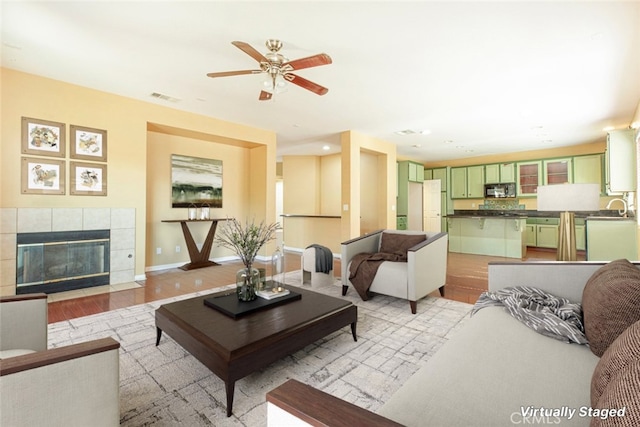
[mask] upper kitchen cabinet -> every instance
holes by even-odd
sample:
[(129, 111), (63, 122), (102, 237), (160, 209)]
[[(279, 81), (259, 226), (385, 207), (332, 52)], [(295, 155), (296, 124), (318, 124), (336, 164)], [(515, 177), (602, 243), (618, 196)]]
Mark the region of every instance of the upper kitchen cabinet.
[(607, 141), (607, 147), (605, 153), (606, 173), (605, 186), (607, 194), (619, 194), (625, 192), (636, 190), (636, 153), (633, 135), (634, 131), (630, 129), (628, 130), (620, 130), (608, 132)]
[(397, 162), (397, 174), (398, 172), (397, 183), (398, 187), (397, 192), (397, 215), (408, 215), (410, 202), (409, 201), (410, 194), (409, 193), (409, 182), (415, 182), (422, 183), (424, 180), (424, 168), (422, 164), (410, 161)]
[(485, 178), (484, 173), (485, 165), (477, 165), (479, 166), (459, 167), (455, 167), (451, 168), (451, 196), (453, 199), (468, 198), (484, 198), (484, 188)]
[(515, 175), (515, 163), (503, 163), (499, 164), (491, 164), (485, 165), (485, 183), (491, 184), (492, 183), (509, 183), (516, 182)]
[(410, 182), (420, 182), (420, 183), (424, 181), (424, 167), (422, 164), (410, 161), (402, 161), (398, 163), (398, 179)]
[(569, 183), (572, 182), (572, 158), (563, 158), (559, 159), (543, 160), (544, 178), (544, 184), (549, 185)]
[(602, 170), (603, 158), (602, 154), (592, 154), (594, 155), (577, 156), (573, 158), (573, 183), (595, 183), (602, 186)]
[(537, 187), (543, 183), (542, 176), (542, 161), (530, 161), (528, 162), (519, 162), (516, 164), (517, 186), (517, 195), (520, 197), (533, 196), (537, 196)]
[(436, 168), (432, 170), (432, 179), (440, 179), (441, 185), (441, 191), (443, 192), (447, 191), (447, 173), (449, 169), (446, 167), (442, 167), (444, 168)]

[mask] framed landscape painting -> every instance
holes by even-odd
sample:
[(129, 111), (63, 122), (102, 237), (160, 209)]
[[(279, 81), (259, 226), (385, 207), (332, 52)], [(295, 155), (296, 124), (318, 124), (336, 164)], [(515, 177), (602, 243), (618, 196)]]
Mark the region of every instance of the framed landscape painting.
[(56, 122), (25, 117), (22, 117), (22, 153), (41, 156), (56, 157), (65, 157), (65, 124)]
[(70, 153), (70, 157), (74, 159), (80, 159), (85, 160), (107, 162), (107, 131), (98, 129), (70, 125), (71, 142)]
[(189, 207), (190, 205), (203, 206), (207, 205), (212, 208), (222, 208), (222, 186), (223, 168), (222, 161), (218, 160), (194, 157), (182, 155), (171, 154), (171, 163), (172, 207)]
[(65, 195), (65, 161), (63, 160), (32, 158), (28, 157), (22, 157), (21, 174), (21, 192), (24, 194), (38, 194)]
[(78, 162), (70, 162), (70, 194), (75, 195), (82, 195), (107, 196), (107, 166), (103, 164), (82, 163)]

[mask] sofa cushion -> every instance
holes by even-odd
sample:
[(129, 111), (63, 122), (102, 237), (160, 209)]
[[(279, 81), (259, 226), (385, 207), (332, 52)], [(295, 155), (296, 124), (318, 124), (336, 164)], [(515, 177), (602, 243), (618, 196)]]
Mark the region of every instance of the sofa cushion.
[(622, 333), (609, 347), (604, 353), (593, 374), (591, 385), (591, 402), (593, 408), (602, 409), (612, 409), (619, 410), (625, 407), (624, 416), (620, 414), (603, 419), (599, 417), (593, 419), (592, 425), (640, 426), (640, 322), (639, 320)]
[[(529, 406), (552, 408), (589, 406), (591, 374), (599, 360), (585, 345), (569, 344), (540, 335), (514, 319), (500, 307), (488, 307), (479, 311), (460, 328), (451, 332), (452, 336), (377, 412), (405, 426), (504, 426), (523, 425), (534, 418), (523, 413)], [(562, 418), (562, 425), (585, 426), (585, 419), (575, 416), (571, 419)]]
[(406, 257), (408, 249), (426, 240), (426, 234), (415, 234), (393, 233), (383, 232), (382, 234), (379, 252), (388, 253), (397, 253)]
[(589, 341), (591, 350), (598, 356), (602, 356), (611, 343), (632, 324), (640, 319), (640, 270), (624, 258), (610, 262), (596, 271), (590, 278), (585, 286), (582, 299), (585, 333)]

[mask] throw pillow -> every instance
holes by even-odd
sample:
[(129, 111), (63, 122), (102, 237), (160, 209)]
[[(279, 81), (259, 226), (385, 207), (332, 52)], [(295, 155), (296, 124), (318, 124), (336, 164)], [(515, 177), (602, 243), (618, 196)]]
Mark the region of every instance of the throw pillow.
[(632, 324), (640, 319), (640, 270), (626, 259), (619, 259), (611, 262), (597, 270), (588, 280), (583, 292), (582, 300), (585, 334), (588, 338), (591, 351), (596, 355), (601, 357), (613, 341)]
[[(611, 345), (604, 354), (595, 369), (591, 384), (591, 405), (593, 409), (604, 410), (616, 410), (615, 415), (611, 416), (611, 412), (605, 414), (606, 420), (602, 415), (592, 418), (591, 426), (640, 426), (640, 321), (638, 321), (621, 334)], [(624, 412), (619, 412), (624, 408)]]
[(379, 252), (386, 253), (399, 254), (406, 257), (408, 249), (409, 249), (419, 243), (426, 240), (426, 235), (422, 234), (411, 235), (411, 234), (392, 233), (382, 232), (381, 241)]

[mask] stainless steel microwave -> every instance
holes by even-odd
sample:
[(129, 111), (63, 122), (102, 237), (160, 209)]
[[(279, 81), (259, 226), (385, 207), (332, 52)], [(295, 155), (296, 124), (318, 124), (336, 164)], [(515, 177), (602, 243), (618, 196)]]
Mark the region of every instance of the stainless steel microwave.
[(516, 198), (516, 183), (494, 183), (492, 184), (485, 184), (484, 189), (484, 198)]

